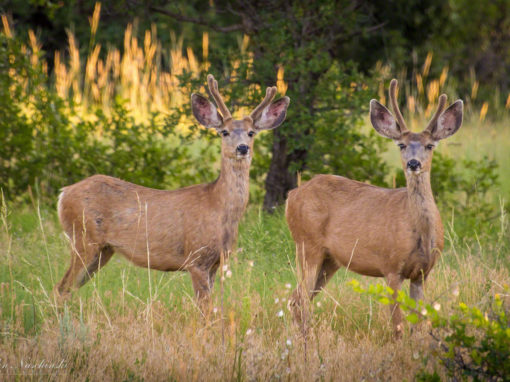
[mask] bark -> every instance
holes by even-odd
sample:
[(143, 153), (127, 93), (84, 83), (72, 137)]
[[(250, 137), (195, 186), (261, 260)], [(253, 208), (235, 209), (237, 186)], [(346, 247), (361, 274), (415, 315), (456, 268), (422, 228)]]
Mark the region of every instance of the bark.
[(269, 212), (273, 212), (275, 207), (284, 203), (287, 197), (288, 192), (297, 186), (297, 173), (291, 173), (289, 170), (290, 165), (296, 162), (303, 163), (307, 155), (307, 150), (294, 150), (287, 154), (288, 139), (279, 129), (274, 129), (274, 138), (272, 150), (272, 158), (265, 185), (266, 193), (264, 198), (263, 209)]

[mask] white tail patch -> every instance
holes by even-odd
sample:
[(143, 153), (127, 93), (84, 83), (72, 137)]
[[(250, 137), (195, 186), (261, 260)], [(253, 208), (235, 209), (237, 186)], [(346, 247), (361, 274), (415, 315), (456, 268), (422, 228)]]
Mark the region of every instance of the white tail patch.
[(64, 195), (64, 191), (62, 191), (59, 196), (58, 198), (57, 209), (58, 215), (61, 220), (62, 212), (62, 202)]

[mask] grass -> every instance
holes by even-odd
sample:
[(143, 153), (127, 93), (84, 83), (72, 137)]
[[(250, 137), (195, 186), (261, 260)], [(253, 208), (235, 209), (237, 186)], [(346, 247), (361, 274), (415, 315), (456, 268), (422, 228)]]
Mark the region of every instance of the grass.
[[(293, 323), (286, 306), (296, 282), (294, 247), (281, 211), (269, 216), (252, 205), (241, 223), (238, 250), (230, 257), (224, 283), (218, 277), (213, 295), (215, 313), (206, 321), (195, 305), (190, 278), (186, 273), (162, 273), (135, 267), (118, 255), (65, 304), (54, 300), (52, 289), (64, 274), (70, 260), (68, 245), (58, 224), (54, 206), (38, 206), (36, 202), (31, 205), (4, 205), (0, 217), (0, 379), (19, 380), (275, 380), (412, 380), (421, 369), (436, 370), (444, 378), (445, 372), (436, 357), (426, 324), (410, 333), (408, 325), (403, 341), (392, 342), (388, 310), (367, 296), (356, 294), (346, 282), (354, 277), (364, 286), (384, 280), (365, 277), (340, 269), (326, 289), (314, 301), (310, 335), (305, 340)], [(180, 88), (176, 77), (186, 69), (196, 75), (207, 68), (208, 36), (204, 35), (202, 62), (176, 38), (174, 46), (165, 50), (160, 44), (154, 31), (147, 31), (142, 48), (127, 26), (123, 51), (112, 49), (101, 59), (100, 46), (91, 43), (89, 56), (81, 63), (74, 36), (69, 35), (69, 59), (58, 53), (55, 59), (55, 88), (62, 97), (71, 98), (85, 109), (92, 104), (108, 107), (114, 96), (121, 95), (142, 118), (152, 111), (164, 112), (183, 101), (171, 96)], [(446, 248), (426, 285), (426, 301), (438, 301), (447, 316), (460, 301), (485, 310), (495, 293), (504, 293), (504, 285), (510, 283), (508, 218), (504, 216), (480, 238), (475, 231), (461, 238), (453, 228), (450, 211), (443, 211), (446, 231)], [(453, 157), (475, 159), (487, 154), (498, 162), (501, 186), (490, 194), (496, 204), (498, 198), (510, 199), (509, 157), (507, 151), (510, 138), (506, 122), (487, 122), (493, 107), (486, 102), (478, 110), (475, 103), (477, 84), (475, 79), (471, 95), (463, 96), (470, 116), (461, 131), (448, 141), (441, 144), (439, 150)], [(432, 113), (440, 91), (455, 92), (449, 88), (447, 69), (436, 80), (428, 75), (433, 55), (429, 55), (412, 83), (403, 83), (401, 99), (409, 100), (402, 108), (416, 128)], [(385, 155), (388, 163), (397, 164), (398, 151), (392, 146)], [(97, 32), (100, 10), (99, 5), (91, 20), (91, 36)], [(161, 54), (169, 56), (172, 67), (164, 69), (157, 65)], [(282, 67), (277, 76), (280, 94), (286, 93)], [(32, 33), (28, 50), (36, 53), (41, 48)], [(4, 33), (11, 34), (7, 18), (2, 16)], [(387, 90), (381, 81), (380, 98), (383, 102)], [(37, 65), (37, 53), (31, 57)]]
[[(310, 336), (305, 340), (294, 325), (286, 307), (289, 296), (296, 284), (293, 245), (281, 211), (271, 215), (263, 213), (256, 207), (250, 208), (241, 225), (238, 250), (230, 257), (223, 289), (218, 278), (213, 295), (214, 314), (206, 321), (194, 303), (191, 283), (188, 274), (155, 272), (135, 267), (118, 255), (66, 303), (57, 302), (50, 291), (64, 273), (69, 262), (69, 252), (52, 207), (25, 206), (20, 209), (3, 209), (0, 242), (0, 298), (1, 304), (0, 373), (9, 379), (96, 380), (246, 380), (286, 379), (290, 380), (345, 379), (412, 379), (425, 365), (431, 372), (435, 367), (443, 377), (444, 373), (433, 354), (433, 346), (425, 326), (410, 334), (408, 330), (402, 342), (392, 342), (388, 310), (369, 298), (353, 292), (347, 281), (355, 277), (365, 286), (383, 280), (359, 276), (341, 269), (328, 286), (314, 301), (314, 314)], [(507, 230), (491, 247), (480, 247), (475, 240), (457, 245), (452, 232), (446, 232), (447, 246), (427, 283), (426, 301), (438, 301), (446, 314), (460, 301), (482, 308), (489, 306), (492, 295), (504, 292), (503, 286), (509, 283), (508, 250), (505, 244), (509, 238)], [(451, 291), (458, 287), (460, 293), (457, 297)]]

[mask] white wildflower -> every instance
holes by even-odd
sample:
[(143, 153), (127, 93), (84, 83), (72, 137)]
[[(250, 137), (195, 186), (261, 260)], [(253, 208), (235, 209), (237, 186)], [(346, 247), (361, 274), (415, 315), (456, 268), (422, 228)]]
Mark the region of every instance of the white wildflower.
[(283, 310), (280, 310), (277, 314), (278, 317), (283, 317), (284, 313)]
[(441, 307), (441, 306), (437, 301), (435, 304), (434, 302), (433, 308), (437, 311), (439, 311)]

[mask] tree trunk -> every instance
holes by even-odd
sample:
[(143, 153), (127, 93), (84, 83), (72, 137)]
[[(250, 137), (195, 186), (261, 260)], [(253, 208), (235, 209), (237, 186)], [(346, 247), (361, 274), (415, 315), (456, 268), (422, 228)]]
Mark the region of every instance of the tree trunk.
[(289, 166), (297, 161), (303, 164), (307, 154), (307, 150), (297, 150), (287, 153), (287, 148), (288, 138), (278, 129), (274, 129), (274, 138), (272, 150), (272, 158), (268, 174), (267, 175), (265, 188), (266, 190), (263, 206), (264, 211), (273, 212), (275, 207), (284, 203), (288, 192), (297, 186), (297, 173), (289, 173)]

